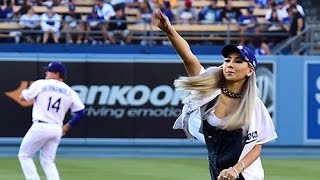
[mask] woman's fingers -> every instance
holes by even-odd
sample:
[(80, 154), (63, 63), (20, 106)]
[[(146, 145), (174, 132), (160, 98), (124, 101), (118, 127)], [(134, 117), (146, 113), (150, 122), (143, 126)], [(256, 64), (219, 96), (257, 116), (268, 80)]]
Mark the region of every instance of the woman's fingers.
[(159, 14), (159, 10), (155, 10), (157, 11), (154, 11), (152, 18), (151, 18), (153, 25), (158, 26), (160, 22), (161, 18), (161, 15)]
[(153, 14), (153, 18), (154, 17), (158, 19), (162, 18), (161, 17), (161, 11), (159, 10), (155, 10)]

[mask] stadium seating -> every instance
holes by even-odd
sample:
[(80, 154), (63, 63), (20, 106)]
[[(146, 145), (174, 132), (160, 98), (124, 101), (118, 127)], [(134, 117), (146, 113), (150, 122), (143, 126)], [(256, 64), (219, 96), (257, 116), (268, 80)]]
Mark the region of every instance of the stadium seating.
[[(205, 25), (195, 24), (190, 25), (174, 25), (177, 31), (187, 34), (186, 39), (203, 41), (204, 40), (225, 40), (225, 38), (229, 32), (238, 32), (240, 28), (236, 25), (216, 24)], [(149, 25), (137, 24), (133, 24), (138, 21), (137, 15), (138, 9), (132, 8), (126, 8), (125, 12), (127, 17), (127, 19), (130, 23), (127, 28), (132, 32), (133, 39), (137, 40), (146, 39), (145, 35), (146, 31), (153, 32), (157, 32), (158, 29)], [(86, 19), (86, 14), (91, 13), (94, 0), (75, 0), (76, 8), (76, 13), (82, 14), (82, 20)], [(4, 35), (4, 36), (11, 31), (17, 29), (21, 29), (17, 22), (8, 23), (6, 22), (0, 22), (0, 33)], [(244, 14), (246, 13), (246, 8), (249, 4), (249, 1), (234, 0), (233, 3), (234, 7), (239, 7)], [(201, 7), (205, 6), (209, 4), (209, 0), (193, 0), (193, 7), (196, 7), (197, 11), (199, 11)], [(264, 22), (264, 15), (267, 9), (255, 9), (254, 14), (258, 16), (258, 20), (261, 24)], [(55, 6), (54, 11), (60, 14), (64, 14), (69, 11), (67, 6)], [(35, 12), (40, 14), (46, 11), (46, 6), (35, 6)], [(161, 33), (153, 33), (154, 37), (147, 37), (150, 39), (157, 39), (162, 40), (167, 38), (161, 35)], [(183, 6), (183, 0), (177, 0), (177, 7)], [(224, 1), (218, 0), (218, 7), (224, 7)], [(17, 12), (20, 8), (20, 6), (14, 6), (14, 11)], [(237, 39), (237, 37), (232, 37), (233, 39)], [(176, 11), (176, 8), (172, 10)], [(194, 34), (190, 36), (189, 34)]]

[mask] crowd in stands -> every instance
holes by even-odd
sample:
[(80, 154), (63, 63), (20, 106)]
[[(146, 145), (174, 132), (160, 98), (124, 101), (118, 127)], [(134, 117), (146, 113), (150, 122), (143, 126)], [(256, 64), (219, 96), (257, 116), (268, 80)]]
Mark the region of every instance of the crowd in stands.
[[(77, 12), (77, 8), (84, 5), (79, 5), (79, 0), (5, 0), (0, 9), (0, 18), (2, 22), (17, 22), (22, 33), (20, 42), (35, 43), (75, 43), (80, 44), (85, 43), (98, 44), (96, 43), (111, 44), (128, 44), (133, 43), (132, 35), (127, 25), (134, 23), (149, 24), (151, 15), (155, 9), (159, 8), (169, 19), (174, 24), (204, 24), (227, 23), (235, 24), (239, 26), (239, 44), (251, 43), (256, 49), (256, 53), (261, 54), (269, 54), (270, 52), (268, 45), (278, 43), (280, 38), (276, 36), (266, 38), (258, 34), (262, 32), (275, 33), (284, 32), (290, 36), (294, 36), (302, 32), (305, 26), (304, 18), (305, 14), (303, 8), (298, 2), (298, 0), (247, 0), (250, 5), (245, 8), (233, 7), (233, 0), (206, 0), (210, 3), (199, 8), (193, 6), (193, 2), (201, 0), (91, 0), (92, 4), (86, 5), (89, 13), (81, 13)], [(135, 21), (129, 20), (126, 11), (128, 8), (137, 10), (135, 16)], [(260, 18), (254, 13), (258, 9), (266, 9), (264, 17)], [(56, 12), (54, 7), (62, 7), (67, 7), (68, 10), (64, 13)], [(46, 9), (42, 12), (38, 12), (35, 8), (41, 6)], [(224, 1), (224, 7), (218, 6), (219, 1)], [(16, 11), (15, 6), (19, 7)], [(253, 35), (255, 38), (248, 37)]]

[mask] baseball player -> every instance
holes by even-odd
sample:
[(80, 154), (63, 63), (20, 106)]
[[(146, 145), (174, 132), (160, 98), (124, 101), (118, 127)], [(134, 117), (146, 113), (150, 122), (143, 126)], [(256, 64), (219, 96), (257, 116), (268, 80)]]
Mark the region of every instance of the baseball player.
[[(65, 65), (61, 62), (51, 62), (45, 69), (46, 78), (38, 80), (31, 84), (29, 88), (23, 90), (20, 97), (22, 100), (33, 101), (32, 119), (33, 123), (23, 139), (20, 147), (18, 156), (24, 175), (27, 180), (40, 180), (33, 158), (38, 151), (40, 151), (40, 163), (45, 173), (47, 180), (58, 180), (60, 179), (58, 171), (54, 162), (58, 146), (62, 137), (85, 116), (84, 105), (81, 101), (77, 93), (62, 81), (65, 79), (66, 71)], [(72, 118), (63, 126), (63, 122), (66, 114), (69, 109), (73, 112)]]

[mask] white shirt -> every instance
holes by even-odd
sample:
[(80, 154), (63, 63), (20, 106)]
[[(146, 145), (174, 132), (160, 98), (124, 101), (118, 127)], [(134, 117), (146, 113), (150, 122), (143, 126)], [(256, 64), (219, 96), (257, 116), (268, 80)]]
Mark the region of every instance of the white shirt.
[(208, 123), (212, 126), (214, 126), (218, 128), (222, 128), (225, 124), (225, 120), (218, 118), (212, 110), (207, 118)]
[(58, 32), (60, 28), (61, 24), (61, 18), (59, 14), (55, 13), (51, 16), (47, 16), (49, 15), (47, 13), (43, 13), (40, 17), (41, 21), (41, 27), (43, 31), (48, 31), (50, 27), (51, 28), (52, 28), (54, 32)]
[[(276, 9), (276, 12), (279, 19), (281, 22), (287, 15), (288, 17), (288, 13), (286, 13), (281, 9)], [(272, 9), (268, 9), (266, 12), (265, 17), (265, 21), (268, 22), (272, 15)]]
[(19, 24), (25, 27), (32, 28), (33, 28), (39, 25), (40, 23), (40, 16), (38, 14), (34, 14), (30, 17), (28, 14), (24, 14), (20, 17), (20, 20)]
[[(287, 10), (290, 6), (290, 4), (285, 5), (281, 10), (282, 10), (282, 15), (281, 19), (288, 17), (289, 15), (287, 11)], [(296, 8), (299, 13), (303, 16), (305, 16), (304, 10), (302, 6), (298, 4), (296, 4)]]
[(29, 88), (23, 90), (22, 93), (23, 98), (27, 100), (34, 100), (32, 113), (32, 117), (33, 121), (39, 120), (44, 121), (50, 123), (58, 124), (62, 126), (64, 121), (65, 115), (69, 109), (73, 112), (76, 112), (84, 109), (84, 105), (81, 101), (77, 93), (66, 84), (64, 82), (52, 79), (43, 79), (35, 81), (31, 84)]
[(98, 8), (98, 9), (97, 13), (99, 17), (104, 17), (105, 20), (109, 20), (110, 18), (111, 17), (115, 15), (115, 12), (113, 8), (110, 4), (104, 3), (102, 8)]

